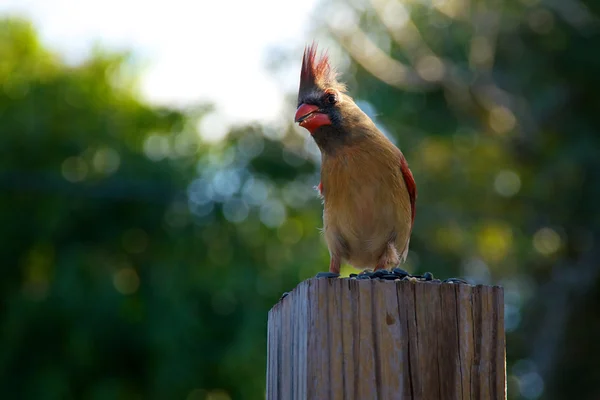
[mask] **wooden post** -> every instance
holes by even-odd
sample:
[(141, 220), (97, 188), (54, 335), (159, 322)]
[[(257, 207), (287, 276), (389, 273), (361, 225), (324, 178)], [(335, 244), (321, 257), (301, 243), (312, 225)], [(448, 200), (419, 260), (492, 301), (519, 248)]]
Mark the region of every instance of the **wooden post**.
[(505, 350), (503, 288), (489, 286), (428, 282), (313, 278), (299, 284), (291, 293), (272, 308), (268, 316), (267, 400), (287, 400), (306, 399), (323, 400), (350, 399), (363, 400), (412, 399), (431, 400), (446, 399), (493, 400), (506, 398)]

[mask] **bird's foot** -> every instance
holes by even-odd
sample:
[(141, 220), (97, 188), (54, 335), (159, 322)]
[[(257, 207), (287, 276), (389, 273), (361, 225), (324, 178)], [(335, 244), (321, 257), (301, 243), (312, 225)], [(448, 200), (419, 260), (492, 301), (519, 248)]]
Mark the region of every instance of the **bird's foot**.
[(339, 273), (327, 272), (320, 272), (314, 277), (319, 278), (337, 278), (341, 275)]

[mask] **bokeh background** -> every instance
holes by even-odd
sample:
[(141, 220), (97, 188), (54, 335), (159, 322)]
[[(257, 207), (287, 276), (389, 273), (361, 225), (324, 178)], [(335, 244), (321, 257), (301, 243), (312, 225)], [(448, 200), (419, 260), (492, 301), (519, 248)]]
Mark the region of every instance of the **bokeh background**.
[(5, 0), (0, 6), (0, 388), (4, 399), (160, 399), (219, 400), (264, 398), (267, 312), (285, 290), (327, 268), (328, 254), (319, 234), (322, 209), (313, 187), (318, 183), (319, 153), (307, 133), (292, 124), (303, 45), (315, 39), (329, 51), (357, 102), (405, 153), (420, 189), (416, 221), (406, 270), (417, 273), (429, 271), (442, 278), (461, 276), (472, 282), (505, 286), (509, 399), (600, 399), (600, 214), (600, 3), (590, 0), (374, 0), (283, 2), (187, 2)]

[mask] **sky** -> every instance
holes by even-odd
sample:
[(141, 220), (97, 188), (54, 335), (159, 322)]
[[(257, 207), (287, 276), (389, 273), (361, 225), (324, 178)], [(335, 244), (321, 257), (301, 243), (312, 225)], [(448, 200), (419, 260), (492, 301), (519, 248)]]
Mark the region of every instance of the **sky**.
[[(217, 108), (216, 118), (227, 123), (242, 123), (256, 120), (266, 122), (277, 119), (282, 109), (284, 91), (266, 69), (268, 49), (276, 45), (301, 47), (312, 40), (307, 29), (310, 16), (316, 0), (304, 0), (300, 6), (289, 1), (273, 0), (232, 1), (178, 0), (0, 0), (0, 15), (10, 14), (24, 16), (34, 22), (44, 44), (58, 51), (69, 62), (74, 63), (86, 57), (94, 44), (99, 43), (108, 48), (133, 50), (145, 63), (141, 86), (142, 96), (153, 103), (183, 106), (205, 100), (213, 102)], [(298, 54), (298, 72), (302, 55)]]

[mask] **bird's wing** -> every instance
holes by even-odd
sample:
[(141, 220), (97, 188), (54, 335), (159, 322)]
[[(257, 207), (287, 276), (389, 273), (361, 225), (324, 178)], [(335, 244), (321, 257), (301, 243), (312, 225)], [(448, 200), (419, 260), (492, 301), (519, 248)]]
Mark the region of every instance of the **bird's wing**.
[(411, 221), (414, 225), (414, 220), (416, 213), (416, 201), (417, 191), (415, 181), (411, 171), (409, 168), (406, 158), (401, 153), (400, 160), (400, 164), (401, 170), (409, 195), (411, 207)]

